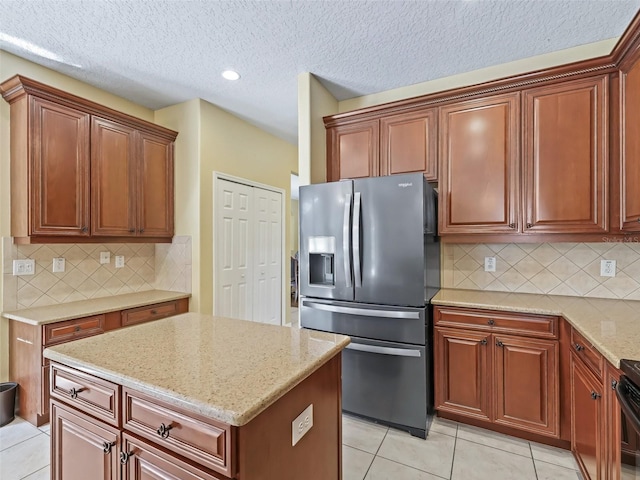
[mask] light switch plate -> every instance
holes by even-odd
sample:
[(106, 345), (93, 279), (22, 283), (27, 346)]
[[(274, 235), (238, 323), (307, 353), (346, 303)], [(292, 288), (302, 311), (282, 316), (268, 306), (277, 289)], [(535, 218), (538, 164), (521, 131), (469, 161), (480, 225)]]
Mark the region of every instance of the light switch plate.
[(115, 268), (123, 268), (125, 265), (125, 259), (123, 255), (116, 255), (115, 258)]
[(601, 260), (601, 265), (600, 276), (605, 277), (615, 277), (616, 273), (616, 261), (614, 260)]
[(54, 273), (61, 273), (65, 271), (65, 258), (59, 257), (60, 258), (55, 258), (53, 259), (52, 270)]
[(312, 428), (313, 424), (313, 404), (310, 404), (300, 415), (293, 420), (292, 425), (292, 446), (295, 446), (306, 433)]
[(110, 262), (110, 252), (108, 251), (104, 252), (100, 252), (100, 264), (109, 264)]
[(484, 271), (487, 272), (495, 272), (496, 270), (496, 258), (494, 257), (484, 257)]
[(23, 259), (21, 260), (13, 260), (13, 275), (34, 275), (35, 271), (35, 259)]

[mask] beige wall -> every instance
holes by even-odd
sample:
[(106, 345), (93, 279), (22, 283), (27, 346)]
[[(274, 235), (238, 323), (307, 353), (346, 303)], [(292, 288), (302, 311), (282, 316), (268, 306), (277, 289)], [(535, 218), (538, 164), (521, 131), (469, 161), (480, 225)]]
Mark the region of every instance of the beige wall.
[[(256, 182), (279, 188), (285, 191), (285, 196), (282, 200), (285, 207), (284, 226), (284, 233), (286, 241), (285, 252), (290, 251), (290, 241), (287, 233), (290, 227), (290, 174), (297, 170), (298, 152), (296, 146), (267, 133), (260, 129), (201, 99), (201, 135), (200, 196), (201, 201), (200, 218), (200, 274), (201, 311), (210, 314), (213, 310), (213, 266), (214, 232), (212, 227), (213, 211), (213, 172), (217, 171)], [(289, 304), (288, 288), (283, 293), (283, 301), (285, 305)], [(284, 268), (286, 285), (289, 284), (290, 268)], [(289, 309), (286, 309), (286, 320), (289, 320)]]
[[(25, 76), (82, 97), (146, 120), (153, 120), (153, 111), (129, 101), (106, 92), (74, 79), (8, 53), (0, 49), (0, 82), (18, 74)], [(9, 136), (9, 106), (5, 101), (0, 101), (0, 237), (10, 237), (10, 210), (9, 157), (10, 153)], [(0, 319), (0, 381), (5, 381), (8, 377), (8, 322), (4, 319)], [(0, 293), (4, 290), (3, 280), (0, 274)], [(2, 295), (0, 295), (0, 312), (4, 309)], [(3, 273), (9, 267), (4, 264)]]

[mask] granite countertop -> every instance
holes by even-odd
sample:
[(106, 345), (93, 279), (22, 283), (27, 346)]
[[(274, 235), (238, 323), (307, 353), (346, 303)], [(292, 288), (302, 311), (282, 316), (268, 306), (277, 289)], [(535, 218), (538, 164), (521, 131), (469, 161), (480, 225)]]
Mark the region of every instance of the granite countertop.
[(586, 338), (610, 363), (619, 368), (621, 359), (640, 359), (640, 301), (532, 294), (448, 289), (442, 289), (431, 301), (435, 305), (467, 307), (525, 313), (562, 316)]
[(349, 337), (304, 329), (278, 326), (192, 313), (186, 313), (147, 324), (143, 324), (44, 349), (44, 357), (138, 391), (176, 406), (228, 424), (239, 426), (246, 424), (343, 349), (349, 342)]
[(157, 290), (150, 290), (141, 292), (97, 298), (41, 307), (2, 312), (2, 317), (34, 325), (40, 325), (93, 315), (132, 308), (190, 297), (191, 295), (187, 293)]

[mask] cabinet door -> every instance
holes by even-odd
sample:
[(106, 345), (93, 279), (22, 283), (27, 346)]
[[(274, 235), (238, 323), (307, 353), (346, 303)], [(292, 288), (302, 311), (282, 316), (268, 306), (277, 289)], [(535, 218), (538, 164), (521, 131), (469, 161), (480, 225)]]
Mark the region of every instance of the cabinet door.
[(135, 233), (136, 221), (135, 215), (136, 175), (135, 163), (136, 149), (135, 129), (98, 117), (93, 117), (91, 124), (92, 145), (91, 150), (91, 176), (92, 234), (103, 236), (129, 236)]
[(30, 180), (31, 193), (30, 197), (31, 235), (62, 235), (85, 236), (89, 234), (89, 115), (83, 112), (38, 98), (32, 97), (30, 107), (31, 160), (32, 164)]
[(335, 181), (343, 179), (349, 179), (379, 176), (379, 120), (374, 120), (332, 127), (327, 131), (327, 181)]
[(620, 480), (621, 444), (621, 439), (624, 443), (623, 433), (621, 430), (621, 411), (615, 391), (617, 383), (620, 377), (620, 372), (610, 364), (606, 363), (604, 378), (604, 424), (605, 429), (604, 436), (604, 443), (606, 450), (606, 478), (609, 480)]
[(593, 233), (606, 232), (608, 228), (607, 208), (608, 176), (607, 92), (608, 82), (606, 76), (593, 79), (581, 80), (536, 88), (524, 92), (524, 168), (525, 232), (558, 233)]
[(151, 480), (166, 479), (195, 480), (218, 480), (225, 477), (218, 477), (203, 471), (181, 460), (170, 454), (132, 436), (125, 433), (123, 437), (123, 450), (126, 454), (126, 461), (122, 468), (122, 480)]
[(547, 436), (559, 437), (559, 383), (558, 342), (511, 336), (495, 335), (494, 361), (496, 406), (496, 423)]
[(380, 122), (381, 137), (380, 162), (380, 175), (388, 175), (406, 173), (422, 172), (428, 181), (437, 181), (437, 109), (430, 109), (382, 118)]
[[(118, 457), (119, 443), (119, 433), (117, 429), (108, 426), (59, 403), (55, 401), (51, 403), (51, 430), (52, 452), (57, 453), (51, 457), (51, 480), (85, 480), (89, 478), (96, 479), (117, 480), (119, 469)], [(62, 458), (71, 459), (72, 461), (62, 462)]]
[(640, 111), (638, 107), (640, 103), (640, 49), (630, 63), (622, 67), (620, 74), (620, 84), (621, 100), (619, 105), (620, 111), (621, 138), (620, 153), (620, 176), (619, 183), (615, 188), (620, 190), (612, 192), (613, 196), (619, 195), (620, 225), (621, 230), (627, 232), (640, 232), (640, 177)]
[(435, 327), (434, 354), (435, 408), (439, 410), (462, 414), (484, 420), (491, 420), (490, 409), (490, 341), (491, 335), (486, 333)]
[(457, 103), (440, 109), (440, 161), (439, 230), (441, 234), (466, 233), (516, 233), (519, 228), (519, 209), (518, 205), (519, 191), (519, 92)]
[(571, 353), (571, 445), (582, 471), (592, 480), (604, 479), (604, 467), (605, 461), (603, 436), (605, 432), (603, 418), (604, 411), (602, 393), (603, 395), (603, 385), (582, 363), (579, 358)]
[(172, 141), (146, 133), (140, 133), (140, 162), (138, 166), (138, 235), (152, 237), (172, 237), (174, 232), (174, 183), (173, 168), (174, 155), (173, 150), (175, 145)]

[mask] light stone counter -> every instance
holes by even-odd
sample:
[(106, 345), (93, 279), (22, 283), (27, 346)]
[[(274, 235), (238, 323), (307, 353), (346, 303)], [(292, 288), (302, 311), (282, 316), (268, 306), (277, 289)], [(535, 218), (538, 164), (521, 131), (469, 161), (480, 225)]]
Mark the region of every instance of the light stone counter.
[(190, 297), (188, 293), (157, 290), (148, 291), (112, 296), (33, 308), (2, 312), (2, 317), (34, 325), (41, 325), (60, 321), (105, 313), (175, 300)]
[(338, 353), (349, 343), (349, 337), (310, 330), (262, 324), (192, 313), (180, 315), (44, 349), (44, 357), (133, 389), (185, 409), (233, 425), (242, 427)]
[(619, 369), (620, 359), (640, 359), (640, 301), (603, 299), (565, 296), (447, 289), (442, 289), (431, 301), (435, 305), (466, 307), (526, 313), (562, 316), (598, 349), (605, 358)]

